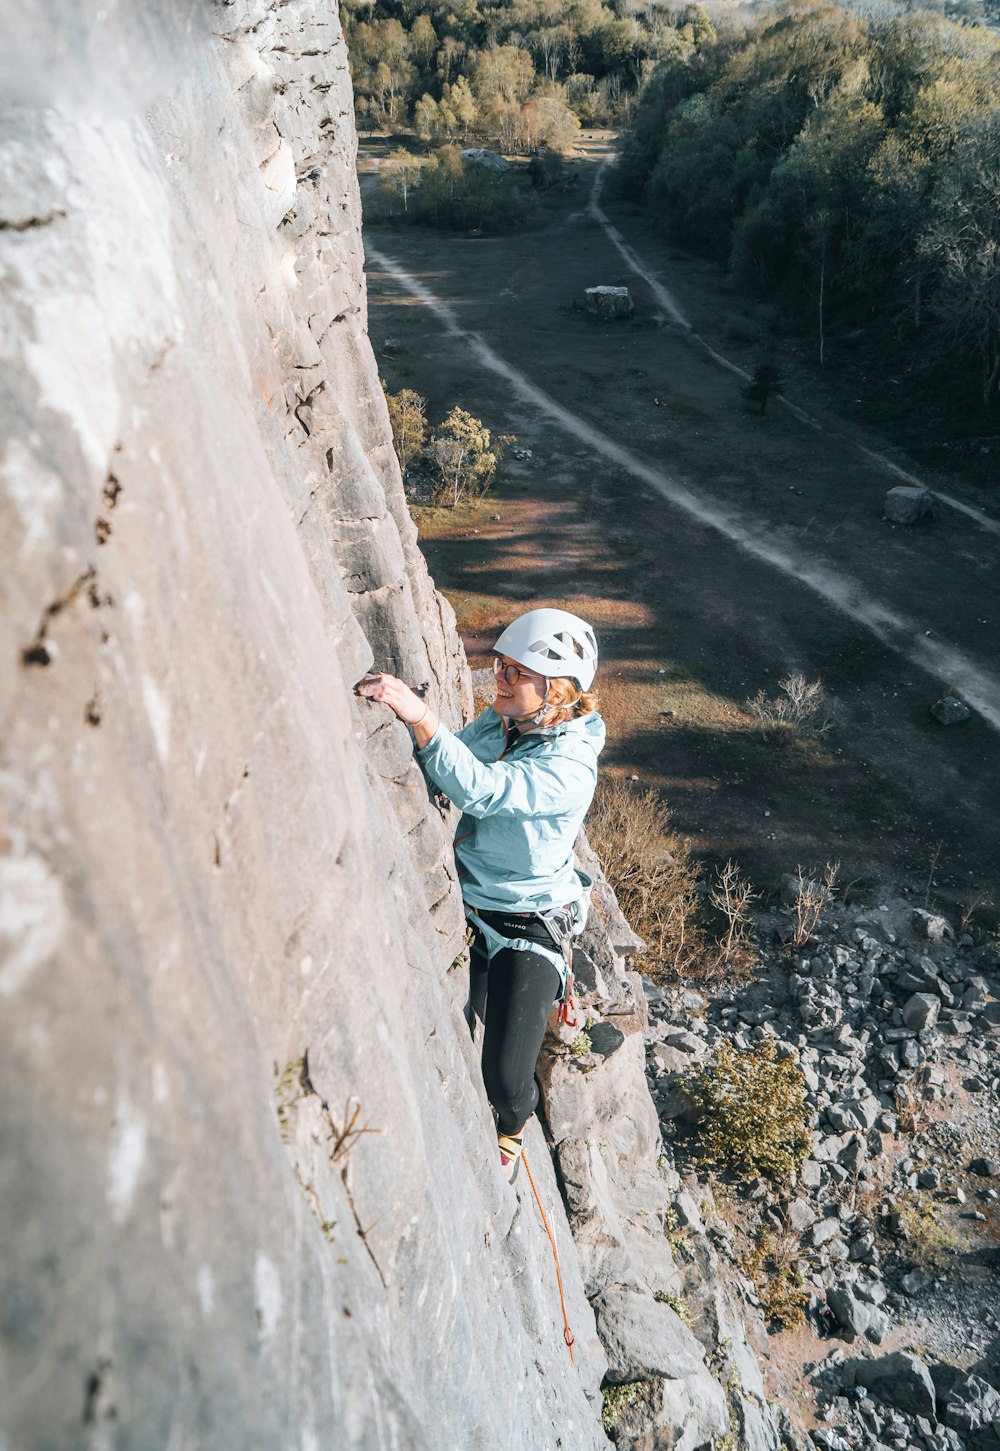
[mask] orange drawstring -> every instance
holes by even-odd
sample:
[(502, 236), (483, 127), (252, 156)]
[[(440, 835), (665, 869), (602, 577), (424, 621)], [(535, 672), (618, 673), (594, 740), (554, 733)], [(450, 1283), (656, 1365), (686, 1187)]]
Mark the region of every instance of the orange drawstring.
[(575, 1366), (573, 1347), (575, 1341), (569, 1324), (556, 1244), (546, 1217), (528, 1162), (526, 1153), (522, 1151), (522, 1159), (538, 1207), (542, 1222), (549, 1240), (553, 1255), (564, 1323), (564, 1338), (570, 1353), (571, 1362)]

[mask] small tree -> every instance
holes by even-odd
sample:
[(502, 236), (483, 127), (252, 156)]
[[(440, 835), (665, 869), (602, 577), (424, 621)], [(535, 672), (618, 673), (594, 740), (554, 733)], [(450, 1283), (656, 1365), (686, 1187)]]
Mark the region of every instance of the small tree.
[(389, 156), (380, 169), (379, 178), (379, 195), (386, 200), (390, 213), (395, 211), (397, 202), (401, 202), (404, 214), (408, 212), (411, 193), (420, 185), (420, 164), (404, 150), (396, 150)]
[(455, 507), (463, 497), (478, 498), (486, 493), (493, 481), (497, 467), (506, 448), (516, 440), (514, 436), (503, 435), (494, 440), (488, 427), (456, 405), (435, 431), (430, 444), (430, 453), (441, 477), (435, 497)]
[(580, 122), (560, 95), (543, 95), (532, 101), (525, 109), (525, 118), (529, 132), (529, 140), (534, 147), (546, 146), (561, 154), (569, 154), (580, 131)]
[(411, 462), (420, 455), (425, 445), (427, 433), (427, 426), (425, 414), (426, 400), (411, 389), (403, 389), (396, 394), (390, 394), (383, 379), (382, 385), (387, 401), (395, 451), (404, 477)]
[(438, 103), (431, 95), (426, 93), (415, 102), (413, 113), (413, 122), (416, 133), (424, 141), (437, 140), (443, 133), (443, 128)]

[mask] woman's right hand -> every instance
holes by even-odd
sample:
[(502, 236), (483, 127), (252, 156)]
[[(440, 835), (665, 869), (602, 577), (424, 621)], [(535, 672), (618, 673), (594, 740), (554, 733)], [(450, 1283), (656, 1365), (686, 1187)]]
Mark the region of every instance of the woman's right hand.
[(439, 718), (430, 708), (429, 704), (398, 678), (386, 673), (374, 672), (365, 676), (355, 687), (356, 693), (364, 698), (376, 700), (389, 706), (399, 718), (413, 729), (418, 747), (422, 747), (428, 743), (437, 728)]

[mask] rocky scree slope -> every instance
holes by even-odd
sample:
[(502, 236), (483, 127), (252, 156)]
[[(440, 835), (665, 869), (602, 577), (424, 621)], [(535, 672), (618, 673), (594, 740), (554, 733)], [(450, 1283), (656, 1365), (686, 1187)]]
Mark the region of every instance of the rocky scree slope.
[[(792, 943), (801, 880), (790, 875), (783, 883), (784, 905), (762, 914), (756, 923), (764, 958), (760, 979), (736, 991), (665, 993), (648, 984), (647, 1072), (663, 1130), (665, 1150), (689, 1193), (700, 1197), (726, 1281), (740, 1297), (747, 1326), (764, 1316), (772, 1271), (753, 1281), (746, 1272), (759, 1230), (768, 1236), (791, 1283), (800, 1285), (809, 1334), (797, 1337), (768, 1388), (809, 1415), (812, 1443), (829, 1451), (925, 1448), (929, 1451), (987, 1451), (1000, 1445), (1000, 1260), (997, 1249), (1000, 1200), (1000, 948), (995, 938), (890, 894), (860, 906), (830, 903), (808, 941)], [(747, 1052), (770, 1041), (780, 1056), (795, 1055), (804, 1072), (813, 1146), (794, 1185), (774, 1185), (763, 1179), (716, 1193), (694, 1157), (699, 1138), (684, 1077), (725, 1042)]]

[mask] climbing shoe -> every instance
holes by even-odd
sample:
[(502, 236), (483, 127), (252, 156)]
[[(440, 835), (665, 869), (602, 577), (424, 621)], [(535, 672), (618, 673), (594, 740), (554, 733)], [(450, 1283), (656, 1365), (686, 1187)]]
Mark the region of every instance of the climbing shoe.
[(498, 1147), (500, 1155), (501, 1171), (507, 1182), (512, 1184), (516, 1178), (520, 1164), (522, 1151), (522, 1136), (499, 1134), (498, 1139)]

